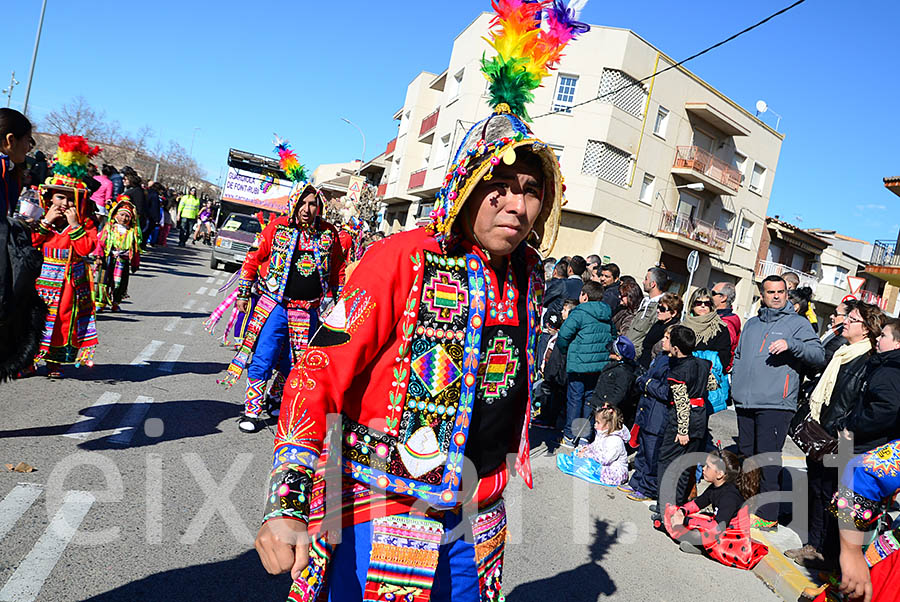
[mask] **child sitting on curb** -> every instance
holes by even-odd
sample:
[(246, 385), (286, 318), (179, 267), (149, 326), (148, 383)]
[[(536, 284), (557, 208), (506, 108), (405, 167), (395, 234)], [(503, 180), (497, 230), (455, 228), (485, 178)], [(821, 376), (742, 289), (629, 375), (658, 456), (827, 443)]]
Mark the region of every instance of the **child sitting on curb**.
[(630, 437), (630, 432), (624, 425), (621, 411), (616, 407), (607, 405), (594, 412), (596, 435), (592, 443), (578, 446), (572, 454), (557, 454), (557, 466), (563, 472), (591, 482), (607, 486), (617, 486), (628, 480), (626, 443)]
[[(673, 539), (680, 540), (680, 549), (685, 552), (698, 554), (703, 552), (724, 565), (749, 570), (755, 567), (768, 551), (766, 546), (750, 538), (750, 516), (745, 500), (755, 495), (758, 489), (758, 471), (742, 473), (740, 461), (732, 452), (716, 450), (708, 454), (703, 470), (703, 479), (709, 483), (709, 487), (695, 499), (680, 507), (670, 505), (666, 506), (664, 522), (666, 530)], [(699, 513), (709, 505), (715, 509), (715, 515)], [(691, 532), (696, 532), (694, 540), (699, 542), (700, 547), (689, 541)]]

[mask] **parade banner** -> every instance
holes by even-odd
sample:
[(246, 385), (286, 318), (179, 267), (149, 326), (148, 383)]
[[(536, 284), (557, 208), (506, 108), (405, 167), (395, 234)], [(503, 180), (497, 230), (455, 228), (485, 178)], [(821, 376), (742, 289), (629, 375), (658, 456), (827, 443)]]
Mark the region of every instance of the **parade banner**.
[(291, 189), (291, 181), (271, 174), (260, 174), (235, 168), (229, 166), (222, 196), (223, 200), (246, 205), (269, 211), (280, 213), (287, 213), (288, 199)]

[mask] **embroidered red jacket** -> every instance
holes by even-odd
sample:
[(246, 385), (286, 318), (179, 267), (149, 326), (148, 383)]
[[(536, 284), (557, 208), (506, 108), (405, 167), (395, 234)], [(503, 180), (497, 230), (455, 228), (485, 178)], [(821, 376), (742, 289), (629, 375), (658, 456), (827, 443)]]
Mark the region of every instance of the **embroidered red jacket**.
[(243, 264), (239, 284), (239, 296), (243, 298), (249, 297), (251, 287), (258, 277), (261, 290), (281, 302), (290, 270), (293, 253), (299, 243), (301, 250), (313, 251), (322, 286), (323, 297), (330, 296), (336, 299), (344, 279), (345, 264), (336, 229), (329, 223), (317, 217), (313, 225), (307, 228), (298, 228), (290, 225), (287, 216), (280, 216), (271, 220), (257, 237), (257, 247), (249, 251)]
[[(447, 256), (434, 235), (422, 228), (392, 236), (372, 246), (346, 284), (340, 300), (325, 318), (304, 356), (287, 378), (275, 445), (275, 457), (266, 519), (283, 516), (307, 521), (313, 471), (323, 450), (327, 414), (342, 414), (341, 465), (343, 475), (391, 494), (410, 495), (440, 509), (457, 505), (465, 449), (477, 385), (485, 371), (479, 374), (482, 328), (491, 317), (486, 298), (503, 298), (495, 278), (488, 278), (480, 249)], [(514, 419), (521, 428), (516, 469), (531, 487), (527, 432), (531, 385), (535, 376), (536, 327), (543, 282), (538, 254), (524, 243), (512, 260), (525, 262), (528, 278), (525, 322), (527, 330), (527, 399)], [(503, 312), (493, 320), (506, 320)]]

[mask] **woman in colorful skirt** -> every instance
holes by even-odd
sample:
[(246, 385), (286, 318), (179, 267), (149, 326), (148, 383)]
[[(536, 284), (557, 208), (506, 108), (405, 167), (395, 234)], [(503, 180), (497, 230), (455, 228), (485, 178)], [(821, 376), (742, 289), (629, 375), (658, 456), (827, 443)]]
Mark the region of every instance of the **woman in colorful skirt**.
[(44, 333), (36, 360), (45, 360), (50, 378), (62, 377), (61, 364), (83, 364), (92, 365), (94, 352), (98, 341), (90, 282), (84, 260), (96, 247), (98, 239), (95, 226), (88, 216), (89, 192), (83, 180), (87, 175), (88, 159), (100, 152), (99, 148), (90, 146), (83, 137), (60, 135), (57, 159), (52, 174), (40, 188), (41, 200), (46, 212), (32, 235), (32, 244), (43, 252), (44, 262), (35, 288), (49, 308)]

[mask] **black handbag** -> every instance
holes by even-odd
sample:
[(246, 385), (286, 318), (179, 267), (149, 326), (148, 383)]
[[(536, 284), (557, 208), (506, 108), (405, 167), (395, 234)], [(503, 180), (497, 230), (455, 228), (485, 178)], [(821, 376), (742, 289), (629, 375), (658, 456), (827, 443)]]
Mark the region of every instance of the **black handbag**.
[(827, 454), (836, 453), (838, 446), (838, 440), (827, 432), (812, 416), (808, 405), (803, 405), (797, 412), (791, 422), (788, 433), (796, 445), (811, 459), (819, 462)]

